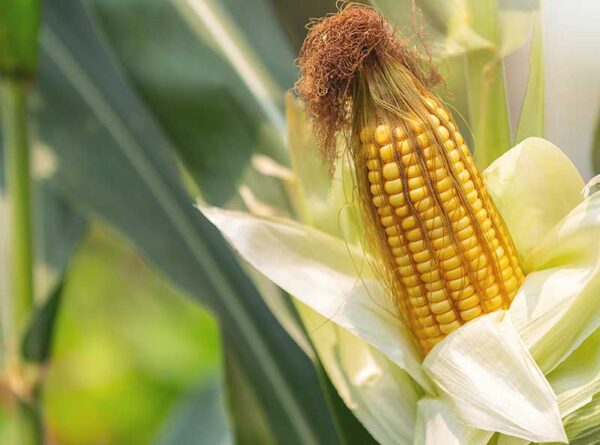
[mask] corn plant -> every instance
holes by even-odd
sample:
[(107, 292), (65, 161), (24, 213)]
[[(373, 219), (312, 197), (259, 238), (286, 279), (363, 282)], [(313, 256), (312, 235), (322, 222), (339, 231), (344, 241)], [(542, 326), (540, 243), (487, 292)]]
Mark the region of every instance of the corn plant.
[[(579, 172), (558, 149), (544, 139), (544, 84), (541, 7), (538, 2), (373, 0), (356, 5), (324, 0), (302, 2), (266, 0), (87, 0), (26, 1), (0, 3), (0, 71), (2, 78), (2, 182), (1, 221), (2, 385), (10, 396), (12, 442), (21, 445), (51, 443), (44, 397), (47, 369), (52, 366), (52, 346), (78, 246), (99, 221), (131, 245), (171, 287), (210, 311), (218, 322), (222, 352), (223, 383), (211, 386), (211, 399), (194, 402), (156, 437), (155, 444), (188, 443), (383, 444), (498, 444), (564, 441), (587, 444), (599, 433), (598, 310), (594, 297), (598, 289), (599, 206), (593, 182), (586, 188)], [(377, 63), (394, 73), (392, 84), (382, 72), (361, 73), (364, 83), (355, 83), (357, 62), (344, 91), (329, 108), (315, 105), (313, 91), (334, 91), (334, 84), (308, 85), (322, 74), (325, 82), (333, 82), (329, 62), (355, 28), (339, 33), (338, 46), (326, 47), (326, 58), (310, 59), (315, 42), (330, 45), (349, 11), (368, 11), (358, 22), (374, 20), (388, 45)], [(528, 49), (527, 83), (517, 116), (510, 116), (504, 66), (507, 56)], [(441, 74), (430, 84), (411, 63), (414, 46), (432, 56), (423, 63)], [(308, 19), (337, 12), (341, 12), (313, 26), (303, 47)], [(396, 55), (398, 35), (415, 36)], [(396, 100), (405, 104), (392, 111), (380, 107)], [(359, 50), (350, 45), (335, 61)], [(420, 283), (415, 296), (408, 291), (413, 281)], [(344, 121), (350, 106), (354, 121)]]

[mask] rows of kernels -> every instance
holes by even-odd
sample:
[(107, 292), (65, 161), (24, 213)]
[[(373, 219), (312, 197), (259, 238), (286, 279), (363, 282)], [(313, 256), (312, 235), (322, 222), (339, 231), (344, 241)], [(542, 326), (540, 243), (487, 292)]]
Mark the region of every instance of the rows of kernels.
[[(433, 125), (441, 144), (432, 144), (422, 125), (414, 123), (410, 126), (418, 145), (414, 150), (412, 141), (402, 129), (396, 128), (392, 139), (390, 128), (384, 125), (378, 126), (373, 133), (366, 132), (362, 138), (367, 156), (368, 177), (372, 198), (387, 238), (387, 247), (395, 263), (394, 267), (406, 291), (410, 317), (415, 318), (416, 335), (425, 352), (446, 335), (456, 329), (463, 323), (503, 306), (502, 287), (509, 293), (507, 299), (511, 300), (522, 278), (511, 252), (505, 253), (497, 237), (507, 237), (501, 225), (487, 211), (489, 199), (481, 190), (481, 183), (468, 150), (444, 109), (438, 108), (429, 116), (429, 124)], [(482, 244), (486, 243), (494, 250), (491, 258)], [(500, 277), (495, 276), (495, 270), (500, 270)], [(447, 122), (448, 128), (444, 127), (440, 122)]]

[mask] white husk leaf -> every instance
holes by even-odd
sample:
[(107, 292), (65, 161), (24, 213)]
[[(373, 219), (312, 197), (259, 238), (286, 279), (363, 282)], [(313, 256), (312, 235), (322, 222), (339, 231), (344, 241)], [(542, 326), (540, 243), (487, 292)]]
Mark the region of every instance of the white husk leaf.
[(549, 142), (540, 138), (528, 138), (516, 146), (492, 163), (482, 174), (488, 190), (507, 225), (521, 259), (525, 258), (544, 238), (549, 231), (568, 213), (583, 200), (581, 192), (584, 183), (579, 173), (570, 161), (559, 149)]
[(423, 365), (442, 394), (453, 405), (453, 411), (458, 420), (474, 428), (495, 431), (539, 442), (558, 441), (566, 442), (556, 398), (550, 386), (530, 355), (510, 321), (502, 310), (481, 317), (467, 324), (447, 337), (430, 352)]
[(419, 401), (418, 406), (417, 426), (415, 432), (414, 445), (486, 445), (493, 434), (492, 432), (474, 429), (456, 420), (449, 405), (437, 399), (424, 398)]
[(298, 302), (297, 307), (302, 320), (305, 325), (327, 373), (345, 403), (380, 444), (411, 444), (416, 420), (416, 405), (423, 392), (411, 377), (383, 354), (360, 338), (326, 319), (307, 306)]
[(431, 390), (431, 386), (420, 365), (420, 357), (399, 319), (394, 315), (386, 290), (379, 281), (372, 276), (363, 252), (346, 245), (343, 241), (312, 228), (288, 220), (262, 218), (239, 212), (199, 206), (199, 209), (220, 231), (245, 260), (287, 292), (326, 318), (336, 323), (376, 347), (406, 371), (425, 389)]

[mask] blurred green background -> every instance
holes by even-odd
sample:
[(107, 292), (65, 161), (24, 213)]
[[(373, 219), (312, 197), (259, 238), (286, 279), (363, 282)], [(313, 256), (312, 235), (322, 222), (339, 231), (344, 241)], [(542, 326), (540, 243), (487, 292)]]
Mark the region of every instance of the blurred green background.
[[(35, 69), (35, 58), (27, 58), (27, 70), (37, 71), (27, 85), (34, 194), (36, 308), (44, 308), (55, 288), (62, 289), (42, 402), (50, 445), (185, 445), (241, 443), (307, 443), (306, 437), (317, 438), (317, 443), (373, 443), (371, 439), (341, 402), (320, 367), (287, 296), (241, 266), (217, 233), (192, 206), (198, 195), (212, 205), (245, 209), (255, 199), (278, 215), (293, 215), (284, 183), (255, 167), (257, 154), (289, 167), (284, 94), (298, 77), (294, 62), (310, 19), (336, 10), (336, 0), (45, 0), (41, 16), (39, 66)], [(596, 25), (581, 15), (600, 11), (597, 1), (585, 0), (579, 8), (565, 9), (559, 0), (548, 0), (542, 8), (544, 55), (531, 49), (531, 33), (539, 1), (447, 1), (419, 0), (428, 36), (454, 95), (445, 98), (466, 118), (462, 125), (496, 155), (527, 134), (544, 134), (572, 158), (586, 177), (593, 175), (590, 160), (600, 92), (598, 57), (591, 57)], [(7, 299), (7, 201), (4, 193), (0, 198), (0, 302)], [(404, 32), (411, 19), (411, 1), (371, 0)], [(10, 443), (9, 394), (0, 385), (0, 444)], [(487, 90), (492, 119), (479, 123), (479, 104), (465, 93)], [(520, 128), (519, 112), (526, 89), (539, 94), (527, 102), (532, 109), (529, 128)], [(529, 71), (544, 65), (547, 78), (529, 78)], [(494, 20), (480, 20), (483, 7)], [(490, 73), (481, 71), (500, 56)], [(4, 325), (9, 307), (1, 306)], [(0, 169), (0, 184), (4, 187), (4, 169)]]

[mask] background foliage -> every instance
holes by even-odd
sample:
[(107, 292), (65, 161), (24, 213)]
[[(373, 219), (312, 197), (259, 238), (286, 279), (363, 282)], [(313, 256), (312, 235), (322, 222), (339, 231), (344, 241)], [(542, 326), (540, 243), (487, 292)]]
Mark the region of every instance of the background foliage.
[[(305, 34), (307, 20), (335, 10), (334, 0), (168, 0), (48, 0), (43, 7), (38, 77), (31, 87), (29, 100), (35, 185), (36, 299), (41, 310), (54, 301), (59, 307), (57, 320), (42, 330), (35, 321), (31, 343), (53, 332), (54, 341), (43, 401), (51, 439), (60, 444), (131, 444), (242, 443), (368, 443), (373, 440), (341, 402), (323, 373), (288, 297), (252, 271), (243, 269), (215, 230), (192, 206), (197, 196), (220, 207), (243, 208), (256, 199), (269, 210), (293, 216), (286, 188), (278, 178), (261, 174), (255, 165), (258, 154), (289, 167), (284, 94), (297, 78), (294, 60)], [(544, 87), (538, 2), (454, 1), (421, 0), (423, 23), (448, 82), (448, 90), (440, 91), (464, 118), (461, 125), (478, 148), (477, 157), (482, 166), (528, 135), (544, 134)], [(509, 114), (504, 63), (524, 47), (529, 69), (522, 115)], [(372, 0), (402, 31), (410, 31), (412, 13), (409, 1)], [(0, 439), (11, 430), (8, 416), (0, 416)], [(0, 276), (0, 295), (7, 300), (6, 277)], [(5, 248), (6, 227), (3, 223), (1, 248)]]

